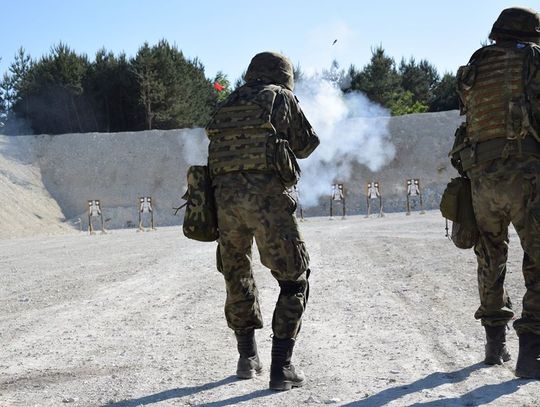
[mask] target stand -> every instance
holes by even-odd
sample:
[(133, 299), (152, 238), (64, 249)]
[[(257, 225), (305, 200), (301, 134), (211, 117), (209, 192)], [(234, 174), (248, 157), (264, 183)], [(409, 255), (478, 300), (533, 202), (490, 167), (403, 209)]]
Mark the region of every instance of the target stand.
[(102, 210), (101, 208), (101, 204), (100, 200), (88, 200), (88, 230), (90, 235), (95, 234), (92, 220), (95, 218), (100, 218), (101, 228), (102, 234), (106, 234), (105, 228)]
[(380, 192), (380, 182), (368, 182), (366, 188), (367, 211), (366, 218), (369, 218), (371, 213), (371, 203), (374, 199), (379, 201), (379, 212), (378, 217), (384, 217), (383, 209), (382, 196)]
[[(142, 232), (147, 231), (156, 230), (154, 223), (154, 210), (152, 204), (152, 197), (147, 196), (145, 197), (140, 197), (138, 202), (139, 206), (138, 216), (139, 220), (138, 227), (138, 231)], [(144, 218), (150, 218), (150, 228), (145, 230), (143, 224)]]
[(425, 212), (423, 208), (423, 202), (420, 184), (420, 179), (416, 179), (407, 179), (406, 182), (406, 214), (407, 216), (411, 214), (411, 203), (413, 198), (418, 199), (420, 208), (420, 214), (424, 214)]
[(330, 201), (330, 220), (334, 220), (333, 213), (333, 208), (334, 202), (340, 202), (342, 206), (342, 220), (346, 219), (346, 202), (344, 190), (344, 183), (332, 184), (332, 191)]

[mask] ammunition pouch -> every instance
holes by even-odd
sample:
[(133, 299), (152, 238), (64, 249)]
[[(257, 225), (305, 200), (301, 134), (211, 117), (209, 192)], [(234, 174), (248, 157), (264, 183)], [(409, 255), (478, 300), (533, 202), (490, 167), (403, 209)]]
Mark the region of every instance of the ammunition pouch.
[(443, 217), (452, 221), (452, 231), (451, 238), (456, 247), (463, 249), (468, 249), (473, 247), (477, 242), (479, 238), (479, 231), (476, 223), (472, 201), (472, 197), (470, 179), (463, 177), (458, 177), (451, 180), (448, 184), (443, 194), (440, 204), (440, 209)]
[(452, 166), (456, 169), (461, 176), (465, 176), (465, 171), (463, 168), (460, 156), (460, 152), (467, 147), (467, 139), (466, 122), (464, 122), (456, 129), (454, 139), (454, 143), (452, 149), (449, 154)]
[(472, 87), (473, 87), (476, 80), (477, 72), (477, 66), (473, 64), (469, 64), (464, 66), (459, 67), (456, 75), (457, 85), (457, 92), (459, 97), (460, 105), (459, 103), (460, 110), (460, 114), (463, 115), (467, 113), (467, 108), (466, 108), (469, 98), (469, 94)]
[(477, 227), (471, 228), (466, 225), (461, 223), (453, 222), (452, 224), (451, 239), (455, 246), (460, 249), (469, 249), (475, 246), (479, 239), (479, 231)]
[(270, 170), (269, 163), (271, 156), (270, 148), (272, 144), (270, 140), (272, 136), (267, 130), (257, 129), (247, 129), (238, 131), (230, 131), (214, 136), (210, 139), (208, 160), (209, 162), (210, 175), (213, 177), (233, 172), (245, 171), (250, 172), (267, 172)]
[(295, 185), (299, 180), (301, 171), (295, 155), (286, 139), (279, 138), (278, 136), (260, 132), (244, 133), (240, 135), (231, 134), (213, 138), (210, 143), (209, 152), (210, 175), (213, 177), (234, 172), (275, 172), (285, 187), (289, 188)]
[(301, 171), (296, 159), (296, 157), (287, 140), (278, 138), (275, 143), (274, 164), (276, 171), (283, 185), (287, 188), (293, 187), (299, 180)]
[(211, 178), (207, 166), (190, 166), (187, 172), (187, 190), (182, 199), (186, 200), (186, 209), (183, 224), (183, 232), (186, 237), (190, 239), (206, 242), (214, 241), (218, 239), (219, 235), (217, 219), (217, 212)]
[(463, 148), (459, 152), (459, 160), (464, 171), (468, 171), (476, 165), (496, 159), (506, 159), (512, 156), (533, 155), (540, 156), (540, 144), (532, 137), (526, 137), (523, 139), (518, 139), (512, 140), (501, 138), (494, 139), (475, 144), (470, 144)]
[(219, 108), (206, 129), (210, 141), (209, 148), (209, 163), (210, 173), (212, 177), (235, 172), (253, 172), (276, 173), (285, 187), (292, 187), (299, 179), (300, 171), (295, 155), (289, 145), (288, 141), (277, 134), (272, 122), (272, 115), (276, 98), (283, 92), (279, 86), (271, 85), (262, 86), (244, 86), (234, 93), (227, 105)]

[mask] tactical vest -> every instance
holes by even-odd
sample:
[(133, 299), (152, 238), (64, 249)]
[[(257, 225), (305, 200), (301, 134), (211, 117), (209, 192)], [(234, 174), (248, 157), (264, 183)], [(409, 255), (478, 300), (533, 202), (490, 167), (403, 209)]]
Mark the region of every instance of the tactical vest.
[(271, 122), (273, 107), (276, 97), (281, 91), (280, 86), (270, 85), (260, 85), (256, 86), (243, 86), (231, 95), (223, 107), (218, 109), (206, 129), (207, 134), (210, 139), (208, 161), (211, 177), (238, 171), (259, 172), (269, 172), (275, 170), (273, 160), (276, 131)]
[(463, 104), (462, 113), (466, 113), (467, 123), (467, 136), (471, 143), (475, 144), (499, 138), (503, 138), (512, 140), (525, 138), (528, 134), (530, 110), (527, 105), (525, 90), (525, 65), (529, 50), (528, 45), (521, 48), (492, 45), (481, 49), (472, 58), (468, 65), (461, 67), (458, 71), (458, 89)]

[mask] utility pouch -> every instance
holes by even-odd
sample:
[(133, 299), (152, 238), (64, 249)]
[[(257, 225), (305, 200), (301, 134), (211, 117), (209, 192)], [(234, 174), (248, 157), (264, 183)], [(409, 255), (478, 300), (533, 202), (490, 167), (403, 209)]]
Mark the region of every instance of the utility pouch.
[(521, 139), (524, 134), (523, 124), (528, 117), (528, 112), (526, 106), (526, 99), (522, 96), (520, 97), (515, 97), (510, 99), (508, 103), (508, 108), (506, 121), (507, 127), (507, 139), (512, 140)]
[(455, 246), (460, 249), (469, 249), (474, 247), (478, 241), (479, 237), (479, 233), (477, 227), (471, 228), (464, 224), (453, 222), (452, 224), (451, 239)]
[(289, 188), (295, 185), (299, 181), (301, 171), (296, 159), (294, 152), (291, 149), (287, 140), (278, 138), (276, 141), (274, 155), (274, 164), (278, 175), (285, 187)]
[(459, 68), (456, 75), (457, 85), (457, 92), (460, 98), (460, 113), (461, 115), (465, 114), (467, 110), (466, 106), (469, 98), (470, 92), (475, 83), (477, 74), (477, 69), (476, 65), (472, 64), (468, 64)]
[(470, 180), (464, 177), (458, 177), (451, 180), (448, 184), (443, 194), (440, 205), (440, 209), (443, 217), (452, 221), (452, 231), (451, 238), (455, 246), (461, 249), (471, 249), (477, 242), (479, 237), (479, 233), (474, 214)]
[(467, 139), (467, 129), (466, 122), (464, 122), (455, 130), (454, 143), (452, 149), (449, 154), (452, 166), (456, 169), (461, 176), (465, 176), (465, 172), (462, 163), (461, 156), (461, 152), (468, 146)]
[(507, 119), (507, 138), (511, 140), (516, 139), (521, 139), (529, 134), (538, 142), (540, 142), (540, 138), (537, 131), (531, 123), (532, 111), (530, 103), (524, 95), (510, 99), (508, 106)]
[(217, 219), (217, 212), (211, 178), (207, 166), (189, 166), (187, 173), (187, 190), (182, 199), (186, 200), (186, 209), (183, 224), (183, 232), (186, 237), (190, 239), (206, 242), (214, 241), (218, 239), (219, 235)]

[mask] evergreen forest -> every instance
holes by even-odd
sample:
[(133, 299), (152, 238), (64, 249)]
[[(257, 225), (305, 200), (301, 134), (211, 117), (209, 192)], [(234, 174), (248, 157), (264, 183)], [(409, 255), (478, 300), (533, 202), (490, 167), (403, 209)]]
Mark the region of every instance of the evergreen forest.
[[(240, 77), (232, 86), (225, 72), (218, 72), (214, 78), (206, 77), (203, 63), (198, 58), (188, 59), (179, 48), (162, 39), (155, 45), (143, 44), (132, 58), (102, 49), (92, 58), (77, 52), (64, 43), (55, 44), (47, 54), (38, 59), (33, 58), (21, 47), (0, 80), (0, 133), (16, 134), (19, 130), (39, 134), (55, 134), (85, 132), (112, 132), (199, 127), (207, 123), (213, 110), (243, 81)], [(383, 106), (393, 115), (450, 110), (459, 108), (455, 86), (455, 76), (450, 73), (439, 74), (434, 66), (427, 60), (403, 59), (398, 63), (386, 53), (382, 45), (373, 49), (370, 61), (360, 69), (352, 65), (347, 69), (340, 69), (336, 61), (321, 75), (337, 84), (343, 92), (363, 92), (370, 100)], [(305, 79), (300, 66), (296, 66), (295, 73), (297, 80)], [(20, 123), (26, 123), (22, 130)]]

